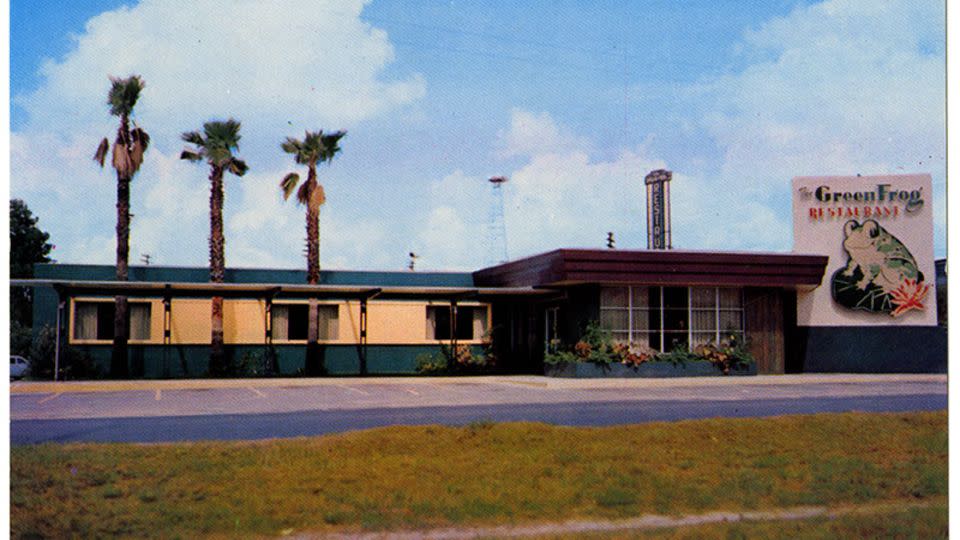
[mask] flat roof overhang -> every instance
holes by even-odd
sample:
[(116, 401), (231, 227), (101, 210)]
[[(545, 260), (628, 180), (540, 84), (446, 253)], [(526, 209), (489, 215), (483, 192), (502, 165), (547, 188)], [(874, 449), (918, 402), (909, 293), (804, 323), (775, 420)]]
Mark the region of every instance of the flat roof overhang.
[(161, 297), (187, 297), (202, 298), (216, 296), (227, 298), (348, 299), (370, 299), (375, 297), (380, 299), (461, 300), (489, 300), (506, 297), (545, 297), (561, 294), (550, 289), (527, 287), (422, 287), (414, 286), (372, 287), (368, 286), (244, 283), (213, 283), (114, 281), (97, 281), (22, 279), (10, 281), (10, 286), (39, 287), (52, 287), (64, 296), (138, 296)]
[(606, 284), (735, 286), (778, 287), (804, 289), (811, 289), (820, 286), (828, 260), (828, 256), (782, 253), (689, 251), (685, 250), (611, 250), (561, 249), (480, 270), (474, 273), (474, 280), (478, 285), (508, 287), (561, 287), (588, 284)]

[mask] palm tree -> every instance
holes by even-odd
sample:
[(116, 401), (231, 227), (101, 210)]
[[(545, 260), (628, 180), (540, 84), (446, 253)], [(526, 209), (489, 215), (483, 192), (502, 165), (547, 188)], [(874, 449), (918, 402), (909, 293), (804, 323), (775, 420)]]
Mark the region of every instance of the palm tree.
[[(319, 259), (319, 210), (326, 200), (323, 186), (317, 182), (316, 166), (318, 162), (330, 162), (340, 151), (339, 142), (347, 132), (342, 131), (326, 134), (321, 130), (316, 132), (307, 131), (303, 140), (288, 137), (281, 147), (286, 153), (293, 154), (297, 164), (308, 165), (308, 174), (306, 182), (302, 183), (297, 191), (297, 201), (306, 208), (307, 268), (307, 284), (315, 285), (319, 283), (320, 266)], [(320, 374), (318, 304), (316, 298), (311, 298), (309, 304), (307, 346), (305, 367), (308, 374)], [(300, 176), (295, 173), (288, 173), (280, 183), (285, 201), (290, 197), (300, 182)]]
[[(137, 74), (124, 79), (110, 77), (112, 85), (107, 97), (111, 115), (121, 118), (113, 148), (112, 165), (117, 174), (116, 277), (117, 281), (126, 281), (128, 277), (129, 238), (130, 220), (130, 182), (142, 163), (144, 154), (149, 144), (150, 139), (148, 134), (134, 123), (133, 129), (130, 128), (129, 118), (144, 86), (142, 79)], [(124, 295), (115, 297), (114, 336), (111, 363), (111, 376), (116, 377), (126, 377), (128, 368), (128, 352), (127, 347), (129, 328), (127, 299)], [(108, 138), (103, 138), (93, 158), (103, 167), (109, 147)]]
[[(211, 233), (209, 241), (210, 253), (210, 282), (215, 283), (223, 283), (225, 268), (223, 224), (222, 212), (224, 195), (223, 186), (224, 171), (228, 171), (238, 176), (243, 176), (248, 169), (246, 163), (233, 155), (232, 151), (238, 149), (240, 123), (232, 119), (225, 121), (211, 121), (204, 124), (202, 134), (196, 131), (182, 133), (182, 140), (195, 145), (195, 149), (186, 149), (181, 154), (180, 158), (196, 162), (205, 159), (210, 167), (211, 194), (210, 199), (210, 219)], [(210, 374), (216, 376), (225, 374), (223, 334), (223, 297), (213, 296), (211, 318), (212, 323), (211, 348), (209, 367)]]

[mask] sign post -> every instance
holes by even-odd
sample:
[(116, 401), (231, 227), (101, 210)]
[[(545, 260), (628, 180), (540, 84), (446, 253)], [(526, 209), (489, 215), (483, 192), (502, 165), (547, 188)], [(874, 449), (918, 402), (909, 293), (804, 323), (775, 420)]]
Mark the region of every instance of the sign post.
[(670, 225), (669, 184), (672, 178), (671, 171), (661, 169), (652, 171), (644, 178), (647, 189), (647, 212), (648, 248), (656, 250), (672, 249)]

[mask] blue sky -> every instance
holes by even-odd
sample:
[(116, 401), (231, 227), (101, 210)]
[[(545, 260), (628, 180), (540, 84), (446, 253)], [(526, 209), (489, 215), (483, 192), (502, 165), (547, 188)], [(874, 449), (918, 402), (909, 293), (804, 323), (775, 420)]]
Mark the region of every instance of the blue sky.
[(252, 168), (245, 178), (228, 178), (225, 212), (228, 266), (302, 267), (303, 209), (282, 201), (277, 183), (295, 165), (278, 147), (285, 136), (300, 136), (305, 129), (347, 129), (341, 156), (320, 171), (329, 198), (321, 216), (321, 255), (324, 268), (403, 269), (410, 250), (420, 254), (420, 268), (473, 269), (485, 264), (490, 175), (510, 176), (505, 192), (508, 253), (515, 258), (560, 247), (601, 247), (612, 230), (621, 248), (645, 248), (643, 177), (652, 167), (673, 169), (673, 237), (676, 248), (787, 251), (791, 249), (790, 178), (801, 175), (930, 172), (935, 182), (935, 254), (945, 255), (944, 12), (939, 3), (842, 1), (814, 2), (538, 2), (282, 1), (192, 2), (72, 2), (52, 10), (32, 1), (14, 0), (11, 5), (11, 196), (25, 199), (58, 246), (54, 257), (63, 262), (112, 263), (114, 246), (114, 177), (89, 159), (99, 140), (117, 128), (104, 103), (110, 75), (142, 74), (147, 84), (134, 119), (153, 136), (153, 145), (133, 186), (132, 261), (147, 252), (158, 265), (206, 265), (208, 231), (206, 170), (178, 160), (180, 132), (199, 128), (205, 120), (233, 116), (244, 122), (240, 153)]

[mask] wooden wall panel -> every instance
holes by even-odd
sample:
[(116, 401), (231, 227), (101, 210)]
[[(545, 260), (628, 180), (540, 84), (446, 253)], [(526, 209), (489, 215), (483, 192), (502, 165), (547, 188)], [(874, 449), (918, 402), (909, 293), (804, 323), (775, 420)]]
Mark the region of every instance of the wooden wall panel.
[(785, 364), (784, 302), (782, 289), (774, 288), (744, 288), (744, 306), (745, 328), (750, 351), (756, 359), (758, 373), (767, 374), (784, 374)]

